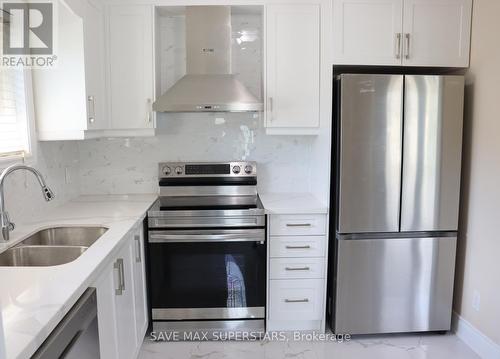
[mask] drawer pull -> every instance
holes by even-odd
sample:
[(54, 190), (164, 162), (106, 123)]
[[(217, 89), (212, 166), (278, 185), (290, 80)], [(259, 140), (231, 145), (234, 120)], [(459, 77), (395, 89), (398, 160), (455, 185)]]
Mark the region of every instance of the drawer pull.
[(285, 267), (285, 270), (290, 271), (306, 271), (310, 270), (310, 267), (306, 266), (307, 267)]
[(289, 227), (311, 227), (311, 223), (287, 223), (286, 226)]
[(310, 249), (311, 247), (310, 245), (298, 246), (296, 246), (286, 245), (285, 249)]
[(309, 302), (309, 299), (307, 298), (303, 298), (305, 299), (284, 299), (285, 303), (305, 303)]

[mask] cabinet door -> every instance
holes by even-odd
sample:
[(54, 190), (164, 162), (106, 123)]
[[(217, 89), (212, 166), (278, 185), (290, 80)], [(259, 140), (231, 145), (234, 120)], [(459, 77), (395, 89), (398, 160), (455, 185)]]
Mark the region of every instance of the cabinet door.
[(470, 34), (472, 7), (472, 0), (405, 0), (404, 7), (404, 59), (403, 64), (407, 66), (432, 66), (455, 67), (468, 67), (469, 63)]
[(334, 64), (369, 65), (400, 65), (402, 52), (402, 18), (403, 0), (334, 0), (333, 11), (334, 22), (333, 26), (334, 32), (333, 36), (334, 42)]
[(119, 359), (118, 352), (118, 341), (116, 324), (115, 301), (115, 282), (113, 265), (108, 265), (104, 270), (100, 277), (95, 284), (97, 292), (97, 303), (99, 336), (100, 354), (100, 358)]
[(275, 128), (313, 128), (319, 126), (320, 82), (320, 10), (319, 5), (313, 4), (311, 5), (267, 5), (266, 10), (266, 91), (267, 95), (266, 118), (266, 127)]
[(98, 3), (92, 0), (84, 0), (85, 4), (84, 27), (85, 68), (86, 77), (87, 109), (88, 129), (104, 129), (108, 127), (107, 117), (105, 114), (105, 83), (104, 60), (104, 39), (102, 35), (104, 31), (104, 18), (102, 6)]
[(111, 125), (112, 129), (142, 129), (153, 128), (153, 118), (152, 107), (154, 71), (153, 64), (153, 7), (146, 5), (109, 5), (108, 30), (109, 74)]
[(116, 288), (121, 288), (115, 292), (115, 299), (116, 321), (119, 358), (124, 359), (134, 358), (138, 346), (135, 314), (134, 291), (134, 263), (135, 259), (133, 251), (132, 241), (128, 240), (127, 244), (121, 250), (118, 255), (114, 266), (116, 277)]
[(139, 344), (142, 343), (147, 328), (148, 322), (147, 310), (146, 293), (145, 268), (144, 255), (144, 232), (142, 228), (142, 221), (134, 236), (134, 252), (135, 256), (134, 261), (134, 275), (135, 307), (136, 318), (137, 338)]

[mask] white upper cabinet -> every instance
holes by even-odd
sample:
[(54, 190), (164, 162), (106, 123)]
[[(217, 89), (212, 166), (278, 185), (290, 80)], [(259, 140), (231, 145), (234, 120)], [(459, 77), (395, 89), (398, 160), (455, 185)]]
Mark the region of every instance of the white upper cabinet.
[(108, 124), (103, 110), (105, 102), (103, 62), (103, 46), (102, 41), (103, 21), (101, 8), (89, 0), (73, 0), (67, 4), (59, 3), (57, 20), (58, 42), (56, 49), (57, 61), (56, 67), (49, 69), (36, 69), (32, 70), (35, 110), (38, 136), (39, 140), (69, 140), (82, 139), (95, 136), (87, 130), (107, 128)]
[(471, 24), (472, 0), (404, 0), (404, 20), (403, 24), (404, 42), (404, 65), (409, 66), (433, 66), (456, 67), (468, 67), (469, 63), (470, 34)]
[(351, 65), (388, 65), (442, 67), (468, 67), (469, 61), (470, 34), (472, 10), (472, 0), (334, 0), (334, 35), (334, 64)]
[(334, 44), (334, 64), (367, 65), (401, 65), (402, 44), (401, 38), (403, 0), (334, 0), (334, 22), (333, 26), (334, 32), (333, 36)]
[(318, 127), (320, 118), (320, 6), (316, 4), (280, 4), (280, 5), (266, 5), (266, 118), (265, 122), (267, 129), (305, 129)]
[(108, 63), (110, 107), (111, 124), (113, 128), (122, 129), (154, 129), (154, 123), (152, 101), (154, 97), (154, 71), (153, 30), (154, 8), (149, 5), (110, 5), (108, 9), (107, 24), (108, 29), (107, 44), (109, 59)]
[(103, 35), (104, 29), (104, 15), (102, 5), (96, 1), (90, 0), (84, 0), (84, 17), (83, 15), (84, 37), (86, 82), (87, 104), (87, 117), (89, 129), (105, 129), (109, 127), (108, 118), (105, 109), (106, 102), (105, 91), (105, 72), (104, 68), (105, 64), (104, 55), (104, 39)]

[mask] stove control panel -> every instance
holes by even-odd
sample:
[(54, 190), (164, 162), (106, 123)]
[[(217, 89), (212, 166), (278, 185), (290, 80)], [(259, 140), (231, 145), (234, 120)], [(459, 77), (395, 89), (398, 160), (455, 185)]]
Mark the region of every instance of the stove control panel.
[(240, 176), (255, 177), (257, 174), (256, 162), (234, 162), (220, 163), (194, 162), (184, 163), (178, 162), (170, 163), (166, 162), (159, 164), (159, 178), (182, 177), (229, 177)]

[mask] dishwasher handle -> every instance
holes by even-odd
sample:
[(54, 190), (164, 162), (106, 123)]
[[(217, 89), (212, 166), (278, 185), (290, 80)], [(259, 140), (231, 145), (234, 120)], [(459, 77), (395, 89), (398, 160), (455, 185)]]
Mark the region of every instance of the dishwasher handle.
[[(88, 288), (52, 332), (49, 336), (30, 359), (51, 359), (65, 357), (78, 340), (82, 333), (86, 331), (97, 318), (97, 300), (95, 288)], [(96, 358), (99, 359), (98, 353)]]

